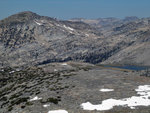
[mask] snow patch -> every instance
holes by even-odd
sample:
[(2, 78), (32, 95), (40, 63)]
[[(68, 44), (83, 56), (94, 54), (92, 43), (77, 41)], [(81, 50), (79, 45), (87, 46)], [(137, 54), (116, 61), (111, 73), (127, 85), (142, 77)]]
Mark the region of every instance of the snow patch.
[(74, 33), (70, 31), (69, 31), (72, 35)]
[(50, 111), (47, 113), (69, 113), (65, 110), (52, 110), (54, 111)]
[(59, 70), (55, 69), (53, 70), (56, 72)]
[(42, 106), (45, 107), (45, 108), (50, 106), (50, 104), (46, 104)]
[(64, 28), (69, 30), (74, 31), (74, 29), (70, 27), (68, 27), (65, 25), (63, 25)]
[(132, 109), (135, 109), (136, 106), (150, 106), (150, 85), (142, 85), (144, 86), (139, 86), (137, 87), (139, 88), (134, 90), (138, 92), (136, 93), (140, 96), (133, 96), (129, 98), (120, 99), (120, 100), (113, 99), (111, 98), (112, 99), (107, 99), (103, 101), (102, 100), (102, 104), (96, 105), (94, 105), (89, 102), (88, 102), (81, 104), (81, 107), (85, 110), (98, 110), (102, 111), (105, 110), (109, 110), (113, 108), (114, 106), (118, 106), (129, 107)]
[(150, 92), (150, 85), (140, 85), (137, 90), (136, 88), (135, 91), (139, 92), (137, 93), (144, 92)]
[(61, 27), (59, 24), (56, 24), (56, 26)]
[(44, 21), (46, 20), (41, 20), (42, 23), (46, 22)]
[(17, 68), (16, 71), (20, 71), (22, 69)]
[(35, 98), (30, 99), (30, 101), (40, 100), (43, 99), (38, 97), (38, 96), (33, 97)]
[(12, 71), (8, 73), (10, 73), (10, 74), (15, 72), (16, 71)]
[(132, 109), (136, 109), (136, 107), (129, 107)]
[(89, 37), (89, 34), (84, 34), (88, 37)]
[(63, 66), (67, 66), (69, 64), (65, 63), (60, 64)]
[(109, 92), (114, 91), (114, 89), (100, 89), (101, 92)]
[(38, 25), (42, 25), (43, 24), (36, 21), (34, 22)]

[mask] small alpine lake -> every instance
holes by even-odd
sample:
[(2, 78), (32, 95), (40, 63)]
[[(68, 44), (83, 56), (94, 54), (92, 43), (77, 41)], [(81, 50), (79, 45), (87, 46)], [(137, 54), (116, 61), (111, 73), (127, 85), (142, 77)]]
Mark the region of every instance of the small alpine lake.
[(100, 66), (108, 68), (116, 68), (129, 70), (138, 71), (145, 70), (150, 68), (150, 66), (144, 66), (130, 65), (100, 65)]

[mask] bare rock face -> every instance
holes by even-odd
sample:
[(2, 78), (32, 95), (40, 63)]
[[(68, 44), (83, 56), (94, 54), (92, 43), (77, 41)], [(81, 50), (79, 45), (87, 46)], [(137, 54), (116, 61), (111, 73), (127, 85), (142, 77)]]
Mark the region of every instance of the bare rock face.
[(0, 51), (1, 56), (0, 61), (1, 66), (12, 66), (33, 65), (44, 64), (54, 62), (59, 62), (72, 60), (77, 61), (83, 61), (92, 63), (96, 63), (100, 62), (104, 59), (103, 58), (107, 57), (111, 55), (113, 51), (116, 51), (118, 47), (115, 46), (113, 47), (106, 44), (108, 43), (103, 41), (104, 37), (101, 33), (94, 28), (87, 24), (80, 22), (61, 21), (59, 20), (47, 17), (40, 16), (34, 13), (30, 12), (23, 12), (18, 14), (17, 14), (0, 21), (0, 47), (2, 48)]
[(1, 56), (0, 61), (1, 66), (6, 66), (11, 65), (9, 66), (30, 65), (41, 64), (43, 63), (60, 61), (75, 60), (84, 60), (84, 59), (80, 57), (87, 57), (86, 53), (90, 54), (89, 50), (91, 50), (96, 47), (95, 44), (96, 44), (96, 40), (101, 39), (103, 36), (93, 28), (89, 26), (90, 25), (84, 23), (78, 22), (59, 21), (59, 20), (47, 17), (40, 16), (34, 13), (30, 12), (23, 12), (18, 14), (17, 14), (0, 21), (0, 48), (1, 48), (0, 52)]
[(85, 23), (81, 21), (63, 21), (48, 17), (41, 16), (31, 12), (22, 12), (11, 16), (5, 19), (0, 21), (0, 66), (4, 67), (11, 66), (20, 66), (37, 65), (50, 63), (54, 62), (75, 61), (80, 61), (92, 63), (94, 64), (99, 63), (134, 63), (143, 64), (149, 65), (149, 62), (147, 62), (149, 54), (149, 18), (144, 19), (130, 18), (129, 17), (123, 20), (119, 20), (112, 18), (98, 20), (102, 27), (95, 26)]
[(116, 36), (117, 37), (122, 35), (124, 40), (130, 40), (130, 42), (128, 46), (117, 53), (109, 58), (105, 61), (102, 63), (107, 64), (116, 64), (114, 63), (121, 64), (129, 64), (146, 65), (150, 65), (149, 58), (150, 60), (150, 50), (149, 52), (150, 44), (150, 29), (149, 24), (150, 26), (149, 19), (141, 19), (141, 20), (129, 23), (121, 26), (114, 29), (114, 36)]

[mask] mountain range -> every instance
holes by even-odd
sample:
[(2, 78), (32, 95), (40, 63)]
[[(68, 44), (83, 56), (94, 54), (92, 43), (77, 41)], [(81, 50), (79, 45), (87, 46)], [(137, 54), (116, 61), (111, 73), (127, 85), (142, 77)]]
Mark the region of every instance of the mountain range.
[(30, 11), (26, 11), (11, 16), (0, 21), (0, 113), (102, 113), (149, 113), (150, 109), (150, 71), (148, 70), (150, 63), (150, 18), (127, 17), (124, 19), (110, 18), (88, 19), (83, 19), (79, 18), (67, 20), (59, 20), (57, 19), (39, 15)]
[(136, 17), (127, 17), (124, 19), (110, 18), (88, 19), (77, 19), (79, 18), (68, 20), (59, 20), (55, 18), (45, 17), (29, 11), (25, 11), (11, 16), (0, 21), (0, 67), (15, 66), (21, 66), (38, 65), (50, 63), (55, 62), (60, 62), (73, 61), (86, 62), (94, 64), (119, 64), (150, 65), (150, 49), (150, 18), (144, 18), (140, 19)]

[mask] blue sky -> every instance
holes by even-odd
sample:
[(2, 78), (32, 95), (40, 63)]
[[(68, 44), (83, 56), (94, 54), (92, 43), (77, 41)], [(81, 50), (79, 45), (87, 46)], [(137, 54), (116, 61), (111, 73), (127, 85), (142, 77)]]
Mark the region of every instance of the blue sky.
[(39, 14), (45, 16), (55, 17), (59, 19), (68, 19), (77, 17), (78, 18), (100, 18), (113, 17), (122, 18), (128, 16), (148, 17), (150, 17), (150, 0), (0, 0), (0, 19), (2, 19), (16, 13), (24, 11), (31, 11)]

